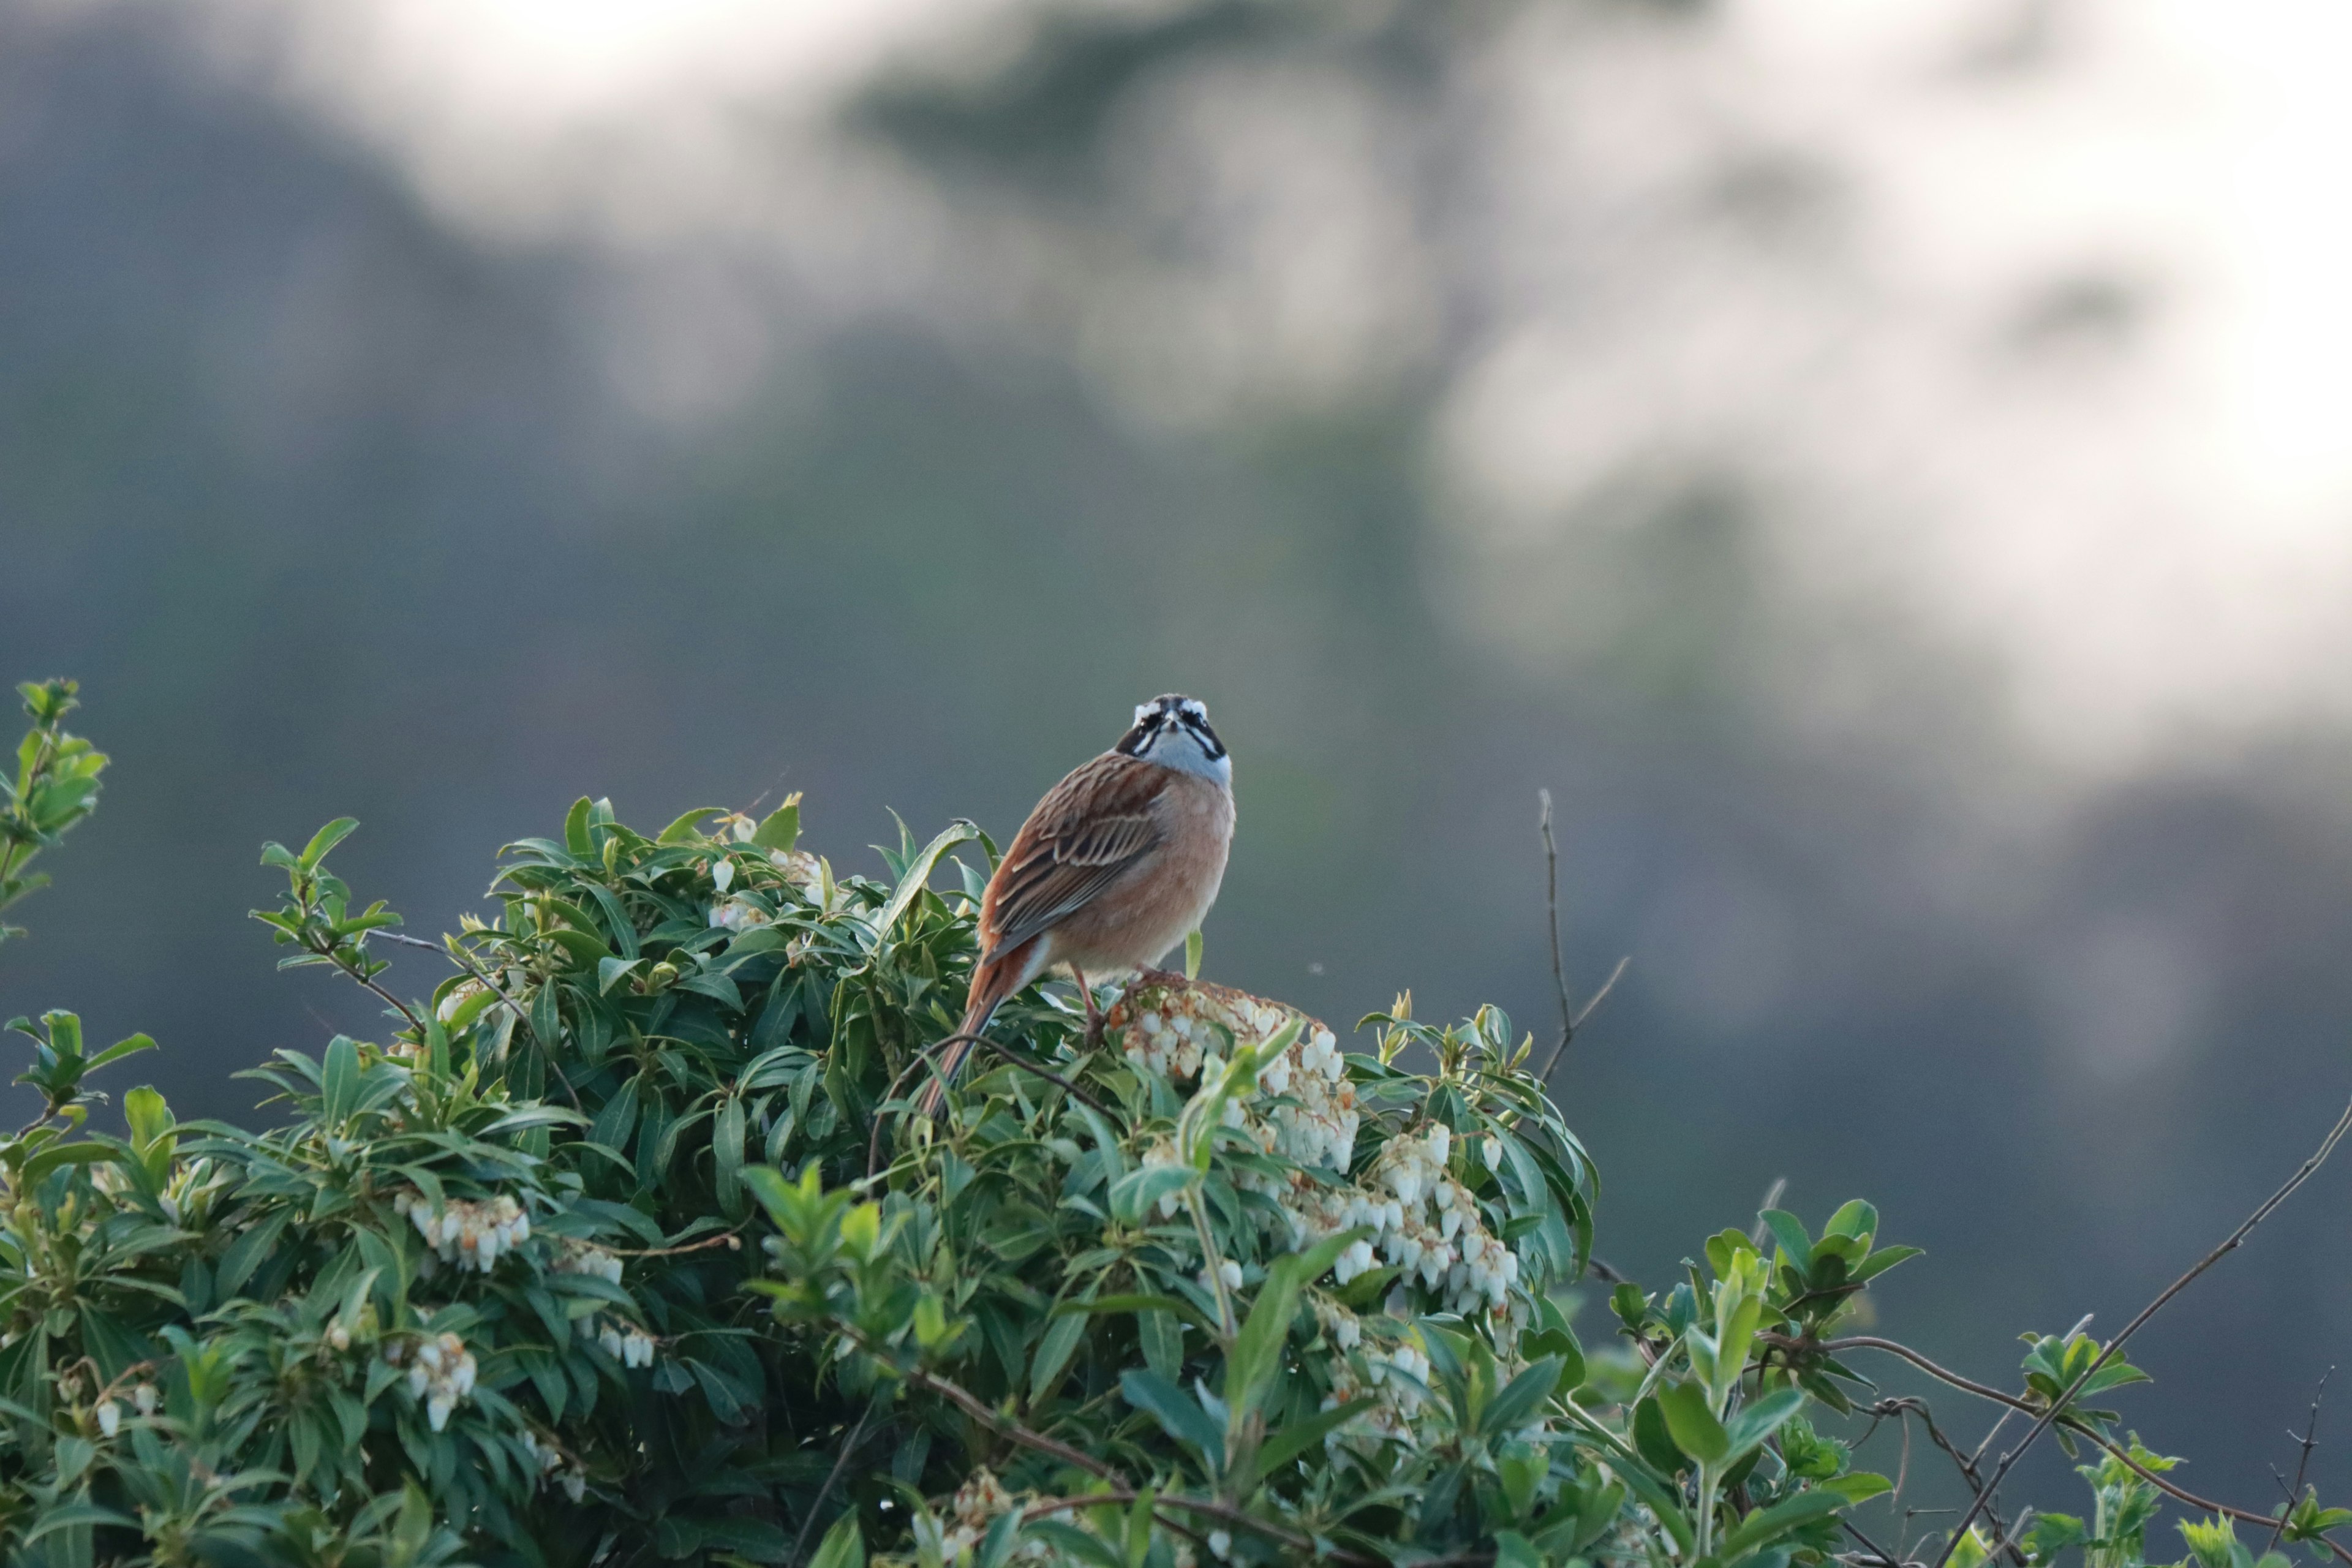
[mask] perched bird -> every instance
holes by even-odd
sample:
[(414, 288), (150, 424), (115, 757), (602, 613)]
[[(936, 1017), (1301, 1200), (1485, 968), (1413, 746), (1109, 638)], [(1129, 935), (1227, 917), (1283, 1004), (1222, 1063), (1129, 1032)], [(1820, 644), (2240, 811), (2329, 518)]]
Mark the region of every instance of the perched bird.
[[(1230, 756), (1195, 699), (1171, 693), (1136, 707), (1134, 724), (1112, 749), (1074, 770), (1040, 799), (986, 885), (978, 922), (981, 953), (958, 1036), (977, 1037), (1003, 1002), (1055, 965), (1068, 969), (1096, 1016), (1086, 975), (1144, 972), (1200, 924), (1218, 895), (1234, 823)], [(959, 1037), (945, 1055), (920, 1104), (924, 1114), (933, 1114), (976, 1039)]]

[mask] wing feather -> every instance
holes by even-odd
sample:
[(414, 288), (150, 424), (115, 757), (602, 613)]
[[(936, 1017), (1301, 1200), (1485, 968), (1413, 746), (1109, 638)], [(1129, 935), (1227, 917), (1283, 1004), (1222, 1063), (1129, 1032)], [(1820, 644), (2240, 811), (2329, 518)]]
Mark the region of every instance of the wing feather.
[(1113, 752), (1089, 762), (1069, 774), (1040, 801), (1001, 862), (984, 897), (982, 925), (989, 953), (1008, 950), (1051, 928), (1095, 899), (1125, 871), (1160, 847), (1163, 835), (1152, 805), (1164, 782), (1160, 768)]

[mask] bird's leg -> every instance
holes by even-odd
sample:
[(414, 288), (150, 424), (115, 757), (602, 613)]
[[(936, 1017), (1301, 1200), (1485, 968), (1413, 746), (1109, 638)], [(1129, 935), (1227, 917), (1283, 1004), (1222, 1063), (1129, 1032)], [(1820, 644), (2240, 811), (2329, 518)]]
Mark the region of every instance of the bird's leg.
[(1085, 1006), (1087, 1022), (1084, 1039), (1087, 1049), (1094, 1049), (1101, 1044), (1108, 1016), (1098, 1008), (1084, 973), (1072, 964), (1071, 971)]

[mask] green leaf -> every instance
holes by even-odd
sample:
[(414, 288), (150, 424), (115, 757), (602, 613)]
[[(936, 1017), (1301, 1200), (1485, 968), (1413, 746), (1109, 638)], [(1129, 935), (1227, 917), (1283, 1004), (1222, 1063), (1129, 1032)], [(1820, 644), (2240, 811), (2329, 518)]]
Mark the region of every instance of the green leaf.
[(724, 1100), (714, 1121), (712, 1137), (716, 1194), (722, 1206), (731, 1216), (740, 1213), (741, 1205), (740, 1181), (745, 1162), (746, 1116), (741, 1097), (730, 1095)]
[(331, 1126), (339, 1126), (349, 1119), (355, 1108), (360, 1088), (361, 1068), (356, 1044), (348, 1037), (338, 1035), (330, 1042), (324, 1056), (321, 1086), (321, 1118)]
[(1152, 1416), (1171, 1436), (1201, 1451), (1213, 1477), (1221, 1468), (1225, 1438), (1223, 1429), (1201, 1405), (1169, 1380), (1152, 1372), (1130, 1369), (1121, 1373), (1120, 1391), (1129, 1405)]
[(1376, 1399), (1367, 1397), (1356, 1399), (1303, 1420), (1286, 1423), (1271, 1433), (1256, 1457), (1259, 1474), (1272, 1477), (1285, 1464), (1319, 1442), (1328, 1434), (1379, 1403)]
[(959, 819), (935, 837), (906, 868), (890, 898), (875, 920), (874, 941), (877, 946), (887, 941), (907, 909), (922, 891), (940, 857), (950, 848), (977, 837), (979, 829), (970, 822)]
[(156, 1048), (156, 1042), (147, 1035), (141, 1033), (131, 1036), (110, 1047), (88, 1061), (83, 1069), (85, 1074), (132, 1055)]
[(727, 808), (713, 806), (693, 808), (673, 819), (656, 837), (656, 843), (662, 846), (690, 845), (701, 837), (698, 827), (703, 818), (723, 813)]
[(1560, 1358), (1548, 1356), (1527, 1367), (1496, 1394), (1479, 1418), (1479, 1431), (1491, 1437), (1521, 1426), (1554, 1391), (1564, 1367)]
[(761, 848), (775, 852), (789, 853), (795, 847), (800, 829), (800, 795), (795, 793), (761, 821), (754, 832), (751, 842)]
[(1795, 1215), (1779, 1209), (1763, 1210), (1759, 1215), (1794, 1268), (1801, 1274), (1810, 1270), (1812, 1260), (1812, 1249), (1804, 1226)]
[(590, 817), (593, 803), (583, 795), (575, 802), (567, 814), (564, 827), (564, 845), (570, 853), (583, 859), (593, 857), (596, 851), (590, 834)]
[(1878, 1249), (1871, 1253), (1865, 1260), (1853, 1268), (1849, 1279), (1857, 1283), (1864, 1282), (1907, 1260), (1924, 1254), (1925, 1249), (1916, 1246), (1896, 1245)]
[(1806, 1398), (1800, 1390), (1783, 1389), (1756, 1400), (1736, 1412), (1727, 1426), (1727, 1435), (1734, 1458), (1742, 1456), (1767, 1439), (1801, 1409)]
[(306, 871), (314, 870), (324, 858), (331, 851), (359, 826), (357, 819), (346, 816), (335, 819), (323, 826), (313, 836), (299, 857), (299, 867)]
[(104, 1526), (135, 1531), (140, 1527), (136, 1520), (115, 1510), (86, 1503), (69, 1503), (42, 1508), (32, 1526), (20, 1539), (20, 1544), (27, 1545), (55, 1532), (78, 1526)]
[(36, 1185), (55, 1171), (69, 1165), (91, 1165), (109, 1163), (118, 1158), (115, 1148), (106, 1144), (89, 1142), (53, 1142), (27, 1159), (23, 1168), (25, 1185)]
[(1885, 1476), (1871, 1472), (1858, 1471), (1829, 1479), (1819, 1483), (1822, 1489), (1837, 1492), (1849, 1505), (1857, 1504), (1893, 1490), (1894, 1482)]
[(1719, 1464), (1730, 1453), (1730, 1439), (1723, 1426), (1707, 1407), (1705, 1394), (1697, 1382), (1685, 1382), (1659, 1391), (1657, 1403), (1678, 1449), (1705, 1464)]
[(1113, 1215), (1126, 1225), (1143, 1223), (1161, 1199), (1183, 1193), (1201, 1180), (1201, 1173), (1187, 1164), (1144, 1165), (1118, 1178), (1110, 1185), (1107, 1202)]
[(1717, 1554), (1727, 1564), (1749, 1551), (1763, 1547), (1812, 1521), (1829, 1516), (1847, 1506), (1847, 1500), (1835, 1491), (1819, 1489), (1808, 1490), (1748, 1516), (1740, 1524), (1722, 1539)]
[(1203, 937), (1200, 929), (1194, 928), (1185, 938), (1184, 974), (1188, 981), (1198, 979), (1203, 954)]
[(1328, 1270), (1342, 1251), (1369, 1233), (1361, 1226), (1326, 1238), (1307, 1250), (1278, 1258), (1270, 1268), (1227, 1356), (1224, 1395), (1231, 1411), (1232, 1430), (1238, 1432), (1244, 1411), (1261, 1407), (1276, 1384), (1281, 1369), (1282, 1351), (1297, 1310), (1300, 1287)]
[(1072, 1315), (1051, 1321), (1041, 1340), (1033, 1369), (1029, 1397), (1033, 1405), (1043, 1401), (1061, 1379), (1087, 1329), (1088, 1319), (1080, 1315)]

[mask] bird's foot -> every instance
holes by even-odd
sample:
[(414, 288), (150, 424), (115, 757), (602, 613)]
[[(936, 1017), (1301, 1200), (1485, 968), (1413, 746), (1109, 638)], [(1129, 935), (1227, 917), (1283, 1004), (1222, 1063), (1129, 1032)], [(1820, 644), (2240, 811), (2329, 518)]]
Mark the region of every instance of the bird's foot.
[(1083, 1038), (1086, 1048), (1090, 1051), (1101, 1046), (1108, 1016), (1098, 1007), (1091, 988), (1083, 973), (1073, 968), (1072, 972), (1086, 1010), (1087, 1025)]

